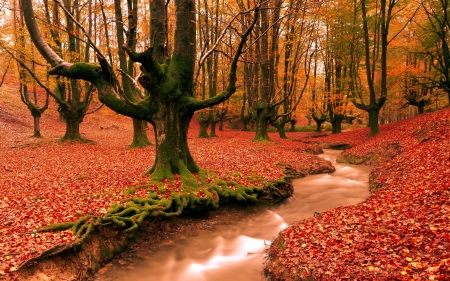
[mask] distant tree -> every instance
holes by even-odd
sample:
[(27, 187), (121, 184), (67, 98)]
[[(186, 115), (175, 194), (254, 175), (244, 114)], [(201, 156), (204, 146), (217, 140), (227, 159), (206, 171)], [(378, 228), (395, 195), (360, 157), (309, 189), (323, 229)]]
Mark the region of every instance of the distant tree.
[[(317, 18), (323, 1), (289, 1), (286, 13), (282, 15), (284, 1), (276, 0), (274, 1), (264, 1), (261, 10), (261, 21), (259, 26), (260, 38), (258, 48), (260, 69), (258, 99), (255, 105), (256, 119), (255, 117), (256, 127), (255, 141), (269, 139), (267, 131), (269, 124), (276, 126), (281, 138), (286, 138), (284, 126), (291, 119), (291, 115), (298, 105), (305, 90), (309, 80), (314, 52), (314, 36), (318, 27), (318, 22)], [(281, 57), (285, 57), (283, 67), (278, 67)], [(279, 73), (283, 73), (282, 85), (280, 85)], [(287, 26), (287, 30), (282, 30), (283, 26)], [(284, 40), (280, 34), (286, 34)], [(285, 52), (281, 55), (280, 50)]]
[[(1, 81), (0, 85), (3, 84), (4, 78), (9, 67), (12, 59), (16, 60), (18, 64), (19, 84), (19, 92), (21, 100), (27, 107), (33, 118), (33, 133), (32, 137), (41, 138), (42, 136), (40, 128), (40, 119), (42, 115), (49, 106), (49, 93), (45, 92), (44, 102), (41, 106), (39, 104), (41, 95), (37, 93), (37, 89), (36, 82), (43, 86), (36, 74), (36, 63), (34, 60), (34, 48), (26, 41), (24, 33), (24, 23), (23, 18), (14, 8), (12, 15), (14, 46), (12, 50), (0, 41), (0, 48), (4, 50), (10, 57), (7, 67)], [(29, 85), (32, 84), (32, 94), (30, 97), (30, 92)], [(29, 61), (30, 67), (27, 66), (27, 55)]]
[[(384, 0), (374, 3), (364, 0), (360, 0), (360, 8), (362, 19), (364, 46), (365, 68), (366, 77), (369, 94), (369, 102), (365, 103), (361, 97), (358, 102), (355, 98), (354, 103), (356, 107), (367, 112), (369, 116), (369, 122), (370, 132), (369, 136), (373, 136), (379, 132), (379, 113), (386, 101), (388, 92), (387, 76), (388, 70), (387, 59), (389, 43), (403, 30), (412, 18), (407, 19), (406, 23), (398, 28), (393, 36), (390, 32), (391, 25), (395, 17), (400, 15), (400, 12), (405, 8), (400, 0)], [(356, 11), (357, 4), (355, 0), (354, 5)]]
[[(45, 13), (45, 17), (48, 23), (52, 26), (50, 29), (50, 34), (53, 41), (54, 52), (73, 61), (85, 61), (88, 56), (82, 56), (82, 42), (78, 35), (82, 32), (75, 22), (80, 20), (84, 6), (77, 1), (64, 1), (64, 4), (56, 1), (50, 7), (48, 0), (44, 0)], [(86, 114), (93, 96), (95, 88), (89, 83), (83, 83), (77, 79), (65, 79), (63, 74), (57, 78), (57, 85), (52, 93), (58, 106), (58, 110), (61, 118), (66, 124), (66, 130), (62, 140), (75, 141), (86, 141), (81, 137), (80, 130), (80, 126)], [(62, 25), (60, 12), (58, 7), (59, 5), (66, 11), (64, 19), (65, 26)], [(85, 13), (89, 18), (92, 14), (92, 9)], [(26, 20), (26, 11), (22, 11)], [(66, 30), (66, 34), (62, 34), (62, 30)], [(63, 42), (67, 37), (67, 45)], [(90, 9), (91, 5), (87, 5), (88, 9)], [(88, 17), (87, 22), (91, 22)], [(87, 54), (90, 51), (86, 50)]]

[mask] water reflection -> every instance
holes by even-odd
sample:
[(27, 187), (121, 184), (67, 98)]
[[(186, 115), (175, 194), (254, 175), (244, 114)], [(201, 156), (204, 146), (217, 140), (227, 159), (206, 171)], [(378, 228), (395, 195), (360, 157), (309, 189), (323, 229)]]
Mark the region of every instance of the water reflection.
[(124, 267), (110, 267), (97, 281), (121, 280), (126, 281), (154, 280), (163, 281), (219, 281), (224, 280), (243, 281), (262, 280), (261, 272), (263, 261), (262, 253), (266, 244), (270, 241), (283, 229), (294, 222), (311, 216), (316, 212), (321, 212), (334, 207), (355, 204), (362, 201), (369, 195), (368, 188), (368, 175), (371, 169), (367, 167), (336, 163), (335, 159), (340, 151), (326, 150), (322, 157), (332, 162), (336, 169), (335, 173), (309, 176), (294, 181), (294, 195), (279, 206), (235, 223), (237, 224), (219, 227), (212, 233), (186, 239), (153, 253), (146, 252), (144, 248), (132, 263), (135, 269), (129, 270)]

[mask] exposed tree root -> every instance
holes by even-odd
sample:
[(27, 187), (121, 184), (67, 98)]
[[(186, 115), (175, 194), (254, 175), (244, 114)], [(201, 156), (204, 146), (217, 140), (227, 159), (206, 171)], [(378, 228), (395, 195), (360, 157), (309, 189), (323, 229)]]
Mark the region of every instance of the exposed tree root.
[[(297, 172), (289, 165), (279, 164), (285, 166), (286, 177), (279, 181), (262, 181), (263, 186), (259, 187), (252, 185), (248, 187), (231, 180), (227, 181), (217, 178), (214, 173), (203, 171), (195, 175), (195, 183), (191, 174), (186, 180), (178, 175), (173, 176), (175, 180), (151, 181), (147, 184), (130, 189), (129, 193), (134, 193), (137, 188), (144, 188), (148, 194), (147, 198), (135, 197), (131, 198), (122, 204), (113, 205), (104, 216), (86, 216), (75, 222), (56, 223), (42, 228), (38, 232), (57, 231), (70, 229), (77, 237), (79, 242), (84, 240), (94, 229), (103, 224), (113, 224), (122, 229), (126, 233), (136, 231), (144, 220), (151, 217), (165, 217), (178, 216), (184, 213), (198, 212), (218, 208), (220, 204), (227, 204), (234, 203), (239, 205), (276, 203), (292, 195), (293, 190), (290, 179), (305, 176)], [(259, 178), (255, 176), (252, 180)]]

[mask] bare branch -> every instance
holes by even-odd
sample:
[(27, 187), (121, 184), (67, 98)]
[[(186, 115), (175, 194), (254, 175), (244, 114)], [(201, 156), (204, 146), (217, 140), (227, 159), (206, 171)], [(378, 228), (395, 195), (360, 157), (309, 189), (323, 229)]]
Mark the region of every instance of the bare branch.
[(88, 40), (88, 42), (93, 49), (97, 52), (97, 54), (106, 60), (106, 59), (99, 49), (98, 48), (93, 41), (89, 36), (85, 29), (73, 16), (64, 6), (62, 2), (59, 0), (54, 0), (63, 10), (72, 20), (82, 31)]
[(194, 77), (198, 77), (200, 69), (200, 65), (202, 65), (207, 58), (215, 51), (223, 38), (231, 27), (232, 23), (235, 21), (238, 16), (245, 14), (247, 14), (255, 10), (257, 8), (253, 8), (246, 11), (240, 12), (233, 17), (217, 38), (216, 42), (215, 43), (211, 48), (210, 50), (206, 51), (198, 61), (197, 73), (196, 73)]

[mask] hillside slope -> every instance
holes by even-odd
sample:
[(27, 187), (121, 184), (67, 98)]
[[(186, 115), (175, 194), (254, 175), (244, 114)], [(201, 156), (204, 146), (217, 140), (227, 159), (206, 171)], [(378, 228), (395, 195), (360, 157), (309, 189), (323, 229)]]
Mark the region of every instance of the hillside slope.
[[(365, 201), (356, 205), (333, 209), (295, 224), (283, 231), (267, 250), (268, 257), (265, 267), (265, 274), (272, 280), (450, 280), (450, 111), (450, 107), (438, 111), (381, 127), (381, 133), (375, 137), (358, 144), (341, 155), (340, 160), (349, 162), (368, 163), (376, 166), (371, 175), (371, 188), (374, 193)], [(358, 139), (362, 130), (346, 133), (348, 138)], [(327, 142), (333, 142), (333, 136), (329, 136)]]

